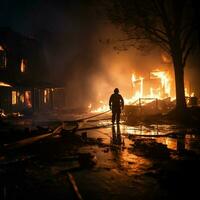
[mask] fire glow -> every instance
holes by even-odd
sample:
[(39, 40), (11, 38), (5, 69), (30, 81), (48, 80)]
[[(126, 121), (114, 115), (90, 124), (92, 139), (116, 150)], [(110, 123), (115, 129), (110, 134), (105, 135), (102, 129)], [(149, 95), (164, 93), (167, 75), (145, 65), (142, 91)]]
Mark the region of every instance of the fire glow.
[(0, 86), (5, 87), (13, 87), (11, 85), (3, 82), (0, 82)]
[(134, 93), (131, 99), (124, 98), (125, 102), (126, 105), (135, 104), (137, 103), (138, 99), (142, 98), (151, 99), (162, 99), (170, 97), (173, 98), (170, 92), (171, 92), (171, 79), (169, 73), (164, 71), (155, 70), (150, 73), (150, 81), (157, 80), (158, 82), (154, 87), (149, 84), (148, 83), (148, 88), (145, 88), (144, 90), (144, 83), (145, 79), (146, 78), (142, 77), (137, 78), (135, 74), (132, 74), (132, 81), (133, 91)]
[[(157, 99), (162, 100), (168, 98), (172, 101), (173, 100), (175, 99), (175, 93), (176, 92), (172, 91), (173, 85), (173, 80), (169, 72), (167, 71), (162, 71), (158, 69), (155, 70), (150, 72), (149, 81), (147, 78), (140, 76), (136, 76), (136, 74), (132, 72), (131, 82), (132, 84), (133, 94), (131, 98), (128, 98), (124, 97), (125, 106), (126, 105), (137, 105), (139, 101), (141, 105), (154, 101)], [(88, 107), (90, 111), (95, 113), (104, 112), (109, 110), (109, 108), (108, 104), (104, 102), (101, 99), (99, 108), (95, 109), (94, 110), (91, 103)], [(189, 94), (187, 89), (185, 89), (185, 92), (186, 96), (194, 96), (193, 92), (192, 95)], [(141, 104), (141, 99), (143, 100)]]

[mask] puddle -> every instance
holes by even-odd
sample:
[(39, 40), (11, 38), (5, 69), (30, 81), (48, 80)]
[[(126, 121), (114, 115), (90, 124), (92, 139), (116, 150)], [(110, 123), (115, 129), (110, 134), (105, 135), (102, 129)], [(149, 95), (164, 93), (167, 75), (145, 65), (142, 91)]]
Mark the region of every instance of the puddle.
[(158, 125), (154, 124), (150, 125), (128, 126), (123, 124), (112, 126), (109, 120), (103, 120), (98, 122), (90, 122), (90, 126), (106, 126), (110, 125), (109, 127), (88, 131), (87, 132), (88, 137), (96, 138), (101, 138), (103, 143), (109, 146), (109, 153), (112, 152), (120, 163), (121, 166), (127, 166), (126, 170), (127, 168), (134, 173), (134, 170), (138, 171), (140, 165), (134, 169), (131, 165), (127, 165), (127, 163), (142, 163), (149, 166), (148, 158), (145, 159), (141, 156), (137, 156), (132, 152), (129, 151), (129, 147), (130, 149), (136, 140), (141, 139), (146, 139), (154, 141), (159, 144), (166, 146), (170, 151), (181, 152), (187, 151), (191, 151), (197, 154), (200, 154), (200, 136), (197, 134), (192, 134), (190, 130), (184, 129), (175, 125)]
[[(50, 159), (43, 163), (38, 159), (38, 165), (34, 166), (31, 159), (28, 164), (30, 171), (38, 174), (38, 177), (44, 177), (43, 169), (49, 173), (46, 176), (47, 179), (51, 175), (53, 180), (57, 177), (66, 180), (66, 174), (69, 169), (78, 168), (76, 171), (72, 171), (83, 199), (170, 199), (164, 197), (168, 191), (160, 187), (159, 179), (163, 176), (163, 181), (168, 175), (174, 174), (170, 178), (169, 182), (172, 183), (177, 177), (173, 177), (179, 170), (176, 160), (171, 157), (165, 160), (153, 159), (148, 157), (148, 153), (141, 155), (132, 150), (136, 141), (141, 141), (142, 150), (147, 151), (154, 146), (157, 148), (165, 147), (171, 152), (183, 152), (191, 151), (200, 154), (200, 136), (192, 131), (180, 128), (174, 125), (150, 125), (128, 126), (123, 124), (112, 126), (109, 120), (96, 120), (86, 123), (80, 128), (97, 127), (102, 127), (97, 129), (83, 130), (77, 133), (81, 136), (94, 139), (93, 143), (85, 143), (78, 137), (77, 142), (71, 142), (70, 137), (58, 137), (51, 140), (52, 143), (43, 143), (36, 145), (39, 153), (41, 152), (39, 147), (44, 148), (45, 145), (44, 157), (50, 155)], [(78, 156), (78, 153), (89, 153), (95, 156), (97, 163), (91, 168), (80, 169), (78, 160), (74, 157), (72, 161), (70, 156)], [(165, 168), (162, 166), (172, 167), (171, 171), (167, 169), (164, 172), (159, 169)], [(60, 160), (52, 160), (52, 155), (56, 155), (58, 159), (60, 154)], [(45, 166), (39, 171), (37, 167), (42, 164)], [(156, 174), (157, 172), (158, 176), (150, 176), (146, 174)], [(183, 172), (184, 175), (188, 170)], [(157, 153), (161, 153), (159, 150)]]

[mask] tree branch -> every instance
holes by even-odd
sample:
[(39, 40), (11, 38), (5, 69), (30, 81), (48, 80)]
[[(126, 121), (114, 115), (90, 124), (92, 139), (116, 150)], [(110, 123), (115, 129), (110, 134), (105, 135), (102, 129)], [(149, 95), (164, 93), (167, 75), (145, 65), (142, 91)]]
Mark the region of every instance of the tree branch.
[(190, 30), (187, 31), (186, 36), (181, 38), (182, 42), (182, 47), (181, 48), (182, 52), (186, 52), (185, 51), (187, 47), (187, 45), (191, 37), (193, 30), (191, 27)]
[(187, 59), (190, 53), (193, 48), (193, 45), (190, 45), (185, 52), (185, 54), (183, 56), (183, 66), (187, 65), (186, 64)]

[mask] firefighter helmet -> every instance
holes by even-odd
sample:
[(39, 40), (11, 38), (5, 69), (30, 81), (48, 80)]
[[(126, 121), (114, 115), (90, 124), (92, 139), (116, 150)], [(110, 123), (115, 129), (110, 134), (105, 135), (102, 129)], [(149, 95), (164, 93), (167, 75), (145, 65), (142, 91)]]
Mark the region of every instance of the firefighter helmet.
[(114, 93), (119, 93), (119, 89), (117, 88), (115, 88), (114, 91)]

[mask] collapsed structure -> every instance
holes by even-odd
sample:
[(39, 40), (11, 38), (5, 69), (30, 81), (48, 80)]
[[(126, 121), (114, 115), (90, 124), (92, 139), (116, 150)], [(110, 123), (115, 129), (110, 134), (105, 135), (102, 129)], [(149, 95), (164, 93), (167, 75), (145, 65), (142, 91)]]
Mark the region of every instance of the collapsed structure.
[[(155, 70), (148, 72), (148, 76), (142, 77), (144, 76), (138, 76), (133, 73), (131, 78), (132, 86), (132, 96), (129, 98), (124, 97), (125, 105), (125, 113), (127, 110), (132, 112), (133, 110), (137, 111), (141, 116), (141, 110), (146, 111), (142, 113), (148, 114), (147, 113), (151, 114), (159, 112), (167, 112), (171, 110), (175, 107), (176, 103), (174, 79), (168, 70), (160, 70), (158, 66)], [(198, 106), (198, 99), (187, 85), (186, 84), (185, 91), (185, 95), (187, 106)], [(100, 102), (101, 106), (91, 112), (104, 112), (109, 110), (108, 104), (106, 104), (101, 100)], [(87, 107), (91, 110), (93, 105), (91, 104)]]

